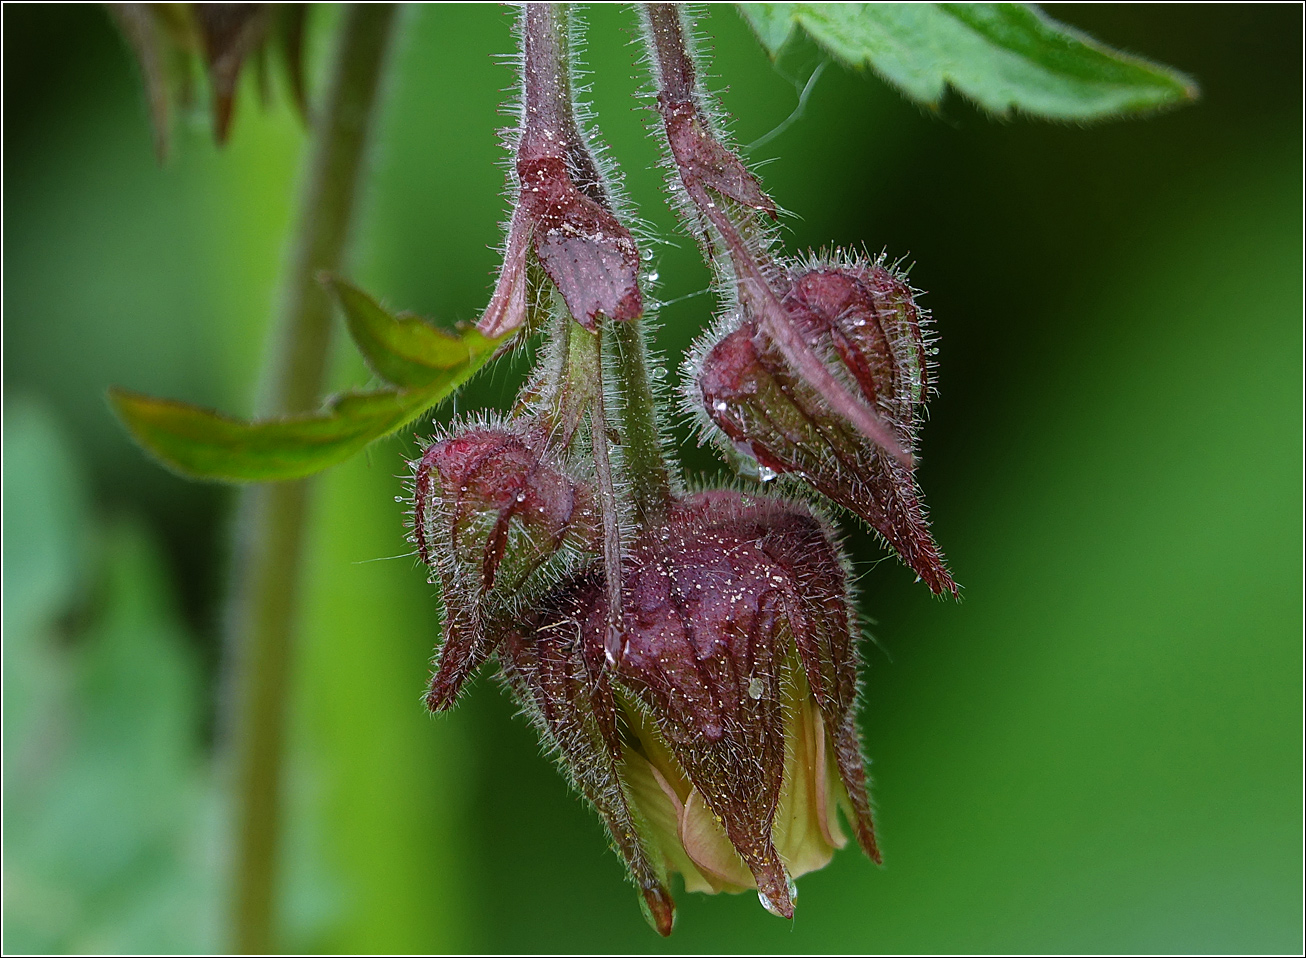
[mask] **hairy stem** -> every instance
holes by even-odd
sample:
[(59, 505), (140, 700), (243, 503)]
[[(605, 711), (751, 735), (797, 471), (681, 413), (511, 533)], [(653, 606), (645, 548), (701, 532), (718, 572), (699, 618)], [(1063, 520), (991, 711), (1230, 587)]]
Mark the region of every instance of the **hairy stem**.
[(584, 374), (597, 385), (589, 398), (589, 414), (592, 450), (595, 464), (596, 482), (602, 520), (605, 584), (608, 602), (608, 621), (605, 639), (605, 651), (610, 662), (615, 662), (621, 650), (622, 620), (622, 587), (623, 575), (620, 507), (610, 455), (607, 405), (601, 378), (604, 331), (603, 324), (594, 334), (571, 322), (571, 345), (584, 367)]
[(629, 483), (637, 526), (642, 529), (655, 527), (665, 519), (672, 492), (669, 473), (657, 421), (657, 406), (649, 380), (646, 350), (637, 321), (607, 323), (615, 355), (612, 370), (615, 374), (620, 403), (617, 412), (619, 434), (623, 452), (624, 475)]
[(696, 69), (686, 43), (680, 9), (676, 3), (650, 3), (644, 5), (650, 43), (653, 49), (652, 63), (657, 73), (660, 92), (675, 100), (694, 101), (697, 87)]
[(523, 69), (525, 79), (523, 97), (526, 114), (523, 138), (536, 141), (521, 144), (521, 151), (533, 155), (556, 155), (567, 159), (579, 188), (597, 202), (610, 208), (599, 171), (585, 144), (581, 131), (575, 120), (571, 68), (571, 35), (572, 17), (569, 4), (531, 3), (523, 8), (524, 58)]
[[(546, 137), (547, 147), (556, 149), (565, 157), (578, 188), (605, 209), (612, 210), (610, 193), (574, 115), (571, 60), (571, 16), (568, 4), (531, 4), (523, 11), (525, 44), (524, 53), (526, 135)], [(609, 412), (614, 419), (623, 453), (624, 477), (634, 499), (636, 524), (643, 529), (662, 521), (671, 495), (671, 482), (663, 453), (639, 320), (605, 321), (616, 357), (610, 372), (615, 374), (619, 404)]]
[[(231, 946), (242, 954), (274, 951), (275, 894), (283, 736), (309, 488), (306, 480), (250, 488), (242, 502), (228, 619), (229, 745), (234, 787)], [(313, 410), (320, 404), (331, 331), (331, 304), (317, 274), (338, 269), (352, 223), (367, 140), (376, 110), (378, 88), (396, 14), (394, 4), (355, 4), (345, 14), (323, 106), (316, 123), (294, 228), (292, 250), (283, 279), (284, 296), (265, 373), (263, 414), (275, 416)]]

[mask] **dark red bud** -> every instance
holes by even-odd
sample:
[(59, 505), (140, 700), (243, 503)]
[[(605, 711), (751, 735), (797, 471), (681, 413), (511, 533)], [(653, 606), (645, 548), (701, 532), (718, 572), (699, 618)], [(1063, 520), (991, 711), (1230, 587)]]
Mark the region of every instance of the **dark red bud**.
[[(873, 526), (935, 593), (958, 592), (930, 531), (914, 472), (837, 412), (839, 405), (796, 372), (757, 321), (746, 315), (737, 327), (704, 351), (696, 376), (696, 398), (704, 412), (737, 449), (756, 460), (764, 478), (791, 473)], [(889, 427), (904, 450), (914, 450), (928, 388), (927, 348), (922, 331), (923, 316), (906, 281), (881, 265), (855, 262), (845, 265), (820, 265), (790, 269), (785, 279), (781, 299), (788, 322)]]
[(415, 468), (413, 537), (421, 559), (431, 567), (442, 588), (446, 610), (445, 635), (427, 700), (433, 710), (450, 706), (463, 683), (493, 650), (494, 640), (485, 630), (487, 620), (501, 611), (511, 611), (554, 582), (572, 552), (580, 551), (593, 535), (597, 522), (590, 489), (570, 478), (525, 436), (506, 428), (480, 428), (431, 444)]
[(593, 331), (601, 315), (617, 321), (633, 320), (644, 312), (638, 278), (642, 259), (631, 233), (614, 213), (608, 185), (575, 118), (573, 87), (566, 50), (570, 40), (566, 18), (550, 5), (525, 5), (521, 16), (523, 93), (522, 123), (515, 147), (514, 167), (518, 191), (496, 290), (477, 328), (486, 336), (498, 337), (526, 323), (526, 285), (530, 252), (561, 295), (573, 319)]

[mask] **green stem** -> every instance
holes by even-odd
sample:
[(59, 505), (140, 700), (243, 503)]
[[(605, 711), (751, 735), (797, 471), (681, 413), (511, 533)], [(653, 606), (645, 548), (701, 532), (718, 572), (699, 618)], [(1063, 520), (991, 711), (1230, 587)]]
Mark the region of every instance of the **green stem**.
[(614, 360), (611, 371), (615, 374), (620, 400), (615, 411), (623, 454), (624, 478), (628, 484), (634, 505), (636, 522), (641, 529), (654, 527), (664, 521), (671, 496), (671, 482), (657, 420), (657, 406), (650, 383), (647, 354), (639, 321), (605, 323), (613, 345)]
[(589, 367), (582, 372), (595, 387), (589, 397), (589, 415), (591, 430), (591, 445), (595, 466), (597, 487), (603, 527), (603, 555), (608, 605), (608, 623), (605, 646), (611, 659), (619, 653), (622, 628), (622, 573), (621, 508), (616, 488), (616, 480), (609, 454), (609, 424), (602, 378), (604, 325), (591, 334), (572, 321), (570, 340), (572, 348), (580, 360), (576, 365)]
[[(296, 615), (309, 487), (305, 480), (250, 488), (242, 501), (228, 621), (229, 741), (234, 790), (231, 946), (240, 953), (268, 953), (274, 950), (275, 900), (282, 756), (287, 695), (291, 676), (291, 643)], [(325, 99), (316, 122), (284, 280), (284, 298), (277, 322), (276, 340), (265, 370), (265, 400), (260, 411), (272, 416), (313, 410), (320, 405), (332, 327), (331, 305), (317, 275), (338, 270), (353, 221), (367, 142), (376, 108), (381, 74), (396, 14), (394, 4), (354, 4), (345, 12)]]

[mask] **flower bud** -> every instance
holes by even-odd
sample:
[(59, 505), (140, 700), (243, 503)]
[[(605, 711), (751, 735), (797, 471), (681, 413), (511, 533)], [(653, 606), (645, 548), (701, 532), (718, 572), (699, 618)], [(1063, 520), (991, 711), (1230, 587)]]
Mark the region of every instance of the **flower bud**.
[(432, 710), (450, 707), (465, 680), (493, 650), (494, 640), (485, 627), (494, 614), (511, 612), (556, 581), (570, 558), (592, 539), (597, 522), (590, 488), (571, 479), (525, 435), (502, 426), (473, 429), (429, 445), (415, 470), (413, 536), (419, 555), (441, 584), (445, 606), (445, 635), (426, 702)]
[(521, 206), (534, 232), (534, 250), (542, 268), (562, 296), (573, 318), (593, 331), (600, 315), (619, 321), (637, 318), (643, 310), (639, 281), (641, 254), (627, 227), (609, 210), (582, 192), (568, 172), (563, 158), (546, 155), (528, 157), (524, 143), (517, 165), (521, 183)]
[(573, 81), (566, 52), (571, 42), (567, 17), (549, 5), (535, 4), (522, 7), (522, 65), (524, 80), (520, 129), (514, 143), (515, 202), (504, 247), (504, 259), (491, 300), (477, 325), (481, 333), (495, 339), (527, 323), (530, 302), (540, 291), (530, 289), (533, 264), (537, 264), (577, 322), (594, 331), (601, 315), (615, 321), (635, 320), (644, 312), (640, 286), (641, 254), (630, 231), (613, 210), (611, 182), (604, 173), (576, 119)]
[[(755, 318), (745, 312), (732, 330), (698, 348), (700, 359), (692, 372), (691, 401), (737, 450), (756, 461), (762, 479), (790, 473), (869, 523), (936, 594), (959, 591), (931, 534), (914, 471), (839, 413), (838, 397), (827, 396), (795, 370)], [(818, 264), (790, 268), (779, 289), (787, 321), (839, 377), (842, 385), (870, 405), (905, 450), (913, 450), (929, 387), (927, 349), (921, 326), (928, 316), (916, 306), (912, 290), (905, 280), (882, 265), (854, 260), (843, 264)]]

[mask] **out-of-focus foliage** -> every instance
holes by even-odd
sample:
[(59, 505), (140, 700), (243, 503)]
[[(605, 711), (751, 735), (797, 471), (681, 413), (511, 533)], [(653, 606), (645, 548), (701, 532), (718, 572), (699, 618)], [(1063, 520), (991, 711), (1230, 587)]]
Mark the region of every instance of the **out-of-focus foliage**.
[(5, 950), (21, 952), (89, 952), (196, 951), (212, 947), (216, 882), (211, 851), (213, 796), (199, 737), (199, 678), (156, 547), (135, 522), (99, 523), (88, 501), (73, 445), (42, 405), (7, 402), (4, 423), (4, 600)]
[(270, 48), (274, 48), (285, 72), (290, 94), (301, 115), (307, 116), (307, 94), (304, 73), (303, 43), (310, 4), (298, 3), (191, 4), (177, 3), (109, 3), (104, 6), (136, 56), (149, 107), (157, 156), (164, 161), (169, 154), (172, 101), (184, 109), (195, 108), (198, 65), (202, 62), (208, 79), (208, 97), (216, 140), (221, 143), (227, 140), (235, 108), (235, 97), (244, 63), (253, 57), (261, 99), (268, 101)]
[[(347, 951), (1300, 951), (1301, 13), (1289, 7), (1059, 7), (1057, 18), (1198, 76), (1205, 98), (1193, 107), (1144, 121), (1081, 128), (993, 122), (953, 99), (928, 116), (879, 83), (836, 69), (825, 70), (800, 118), (755, 155), (787, 219), (791, 249), (829, 240), (907, 255), (941, 335), (940, 386), (920, 447), (936, 533), (966, 591), (960, 605), (939, 605), (859, 532), (850, 537), (874, 634), (864, 720), (886, 867), (845, 855), (805, 879), (793, 929), (742, 897), (684, 896), (676, 936), (665, 946), (642, 923), (599, 825), (573, 798), (497, 687), (479, 682), (456, 714), (431, 722), (420, 706), (437, 605), (404, 540), (400, 479), (417, 444), (393, 439), (324, 474), (317, 490), (294, 699), (285, 883), (287, 947)], [(202, 848), (204, 769), (185, 758), (193, 705), (210, 727), (228, 496), (165, 474), (127, 442), (103, 399), (111, 382), (248, 415), (303, 138), (288, 109), (261, 113), (249, 97), (223, 153), (211, 146), (205, 117), (181, 123), (171, 165), (154, 164), (146, 107), (125, 48), (97, 7), (5, 6), (5, 617), (24, 548), (63, 564), (29, 644), (5, 621), (6, 679), (37, 689), (71, 731), (64, 753), (96, 762), (36, 810), (64, 842), (80, 834), (78, 868), (98, 868), (125, 894), (136, 862), (213, 882)], [(501, 9), (444, 5), (407, 13), (352, 276), (368, 289), (447, 323), (476, 318), (488, 297), (503, 206), (495, 112), (510, 74), (488, 56), (513, 48)], [(9, 948), (187, 948), (160, 918), (147, 947), (144, 915), (184, 914), (168, 898), (98, 899), (94, 883), (32, 905), (18, 882), (43, 832), (10, 824), (43, 778), (6, 769), (6, 934), (47, 935)], [(598, 114), (636, 202), (661, 236), (675, 238), (645, 113), (631, 106), (641, 76), (624, 41), (628, 11), (595, 8), (589, 49)], [(758, 139), (784, 120), (798, 99), (731, 8), (706, 18), (740, 143)], [(693, 248), (659, 246), (661, 349), (678, 356), (708, 320), (707, 277)], [(91, 662), (136, 656), (134, 641), (157, 652), (136, 666), (130, 735), (82, 721), (99, 699), (65, 692)], [(140, 767), (174, 769), (168, 810), (143, 819), (130, 803), (88, 808), (78, 788), (116, 789), (149, 740), (162, 750)], [(30, 395), (66, 430), (69, 468), (11, 446), (10, 406)], [(83, 504), (37, 520), (70, 467), (87, 476)], [(498, 369), (471, 384), (459, 408), (509, 397), (513, 373)], [(342, 345), (336, 386), (367, 381), (363, 362)], [(781, 66), (810, 69), (824, 54), (798, 42)], [(56, 41), (70, 46), (57, 74), (43, 58)], [(689, 448), (694, 469), (720, 468), (710, 451)], [(163, 567), (148, 562), (148, 541), (162, 542)], [(207, 682), (184, 670), (197, 657)]]

